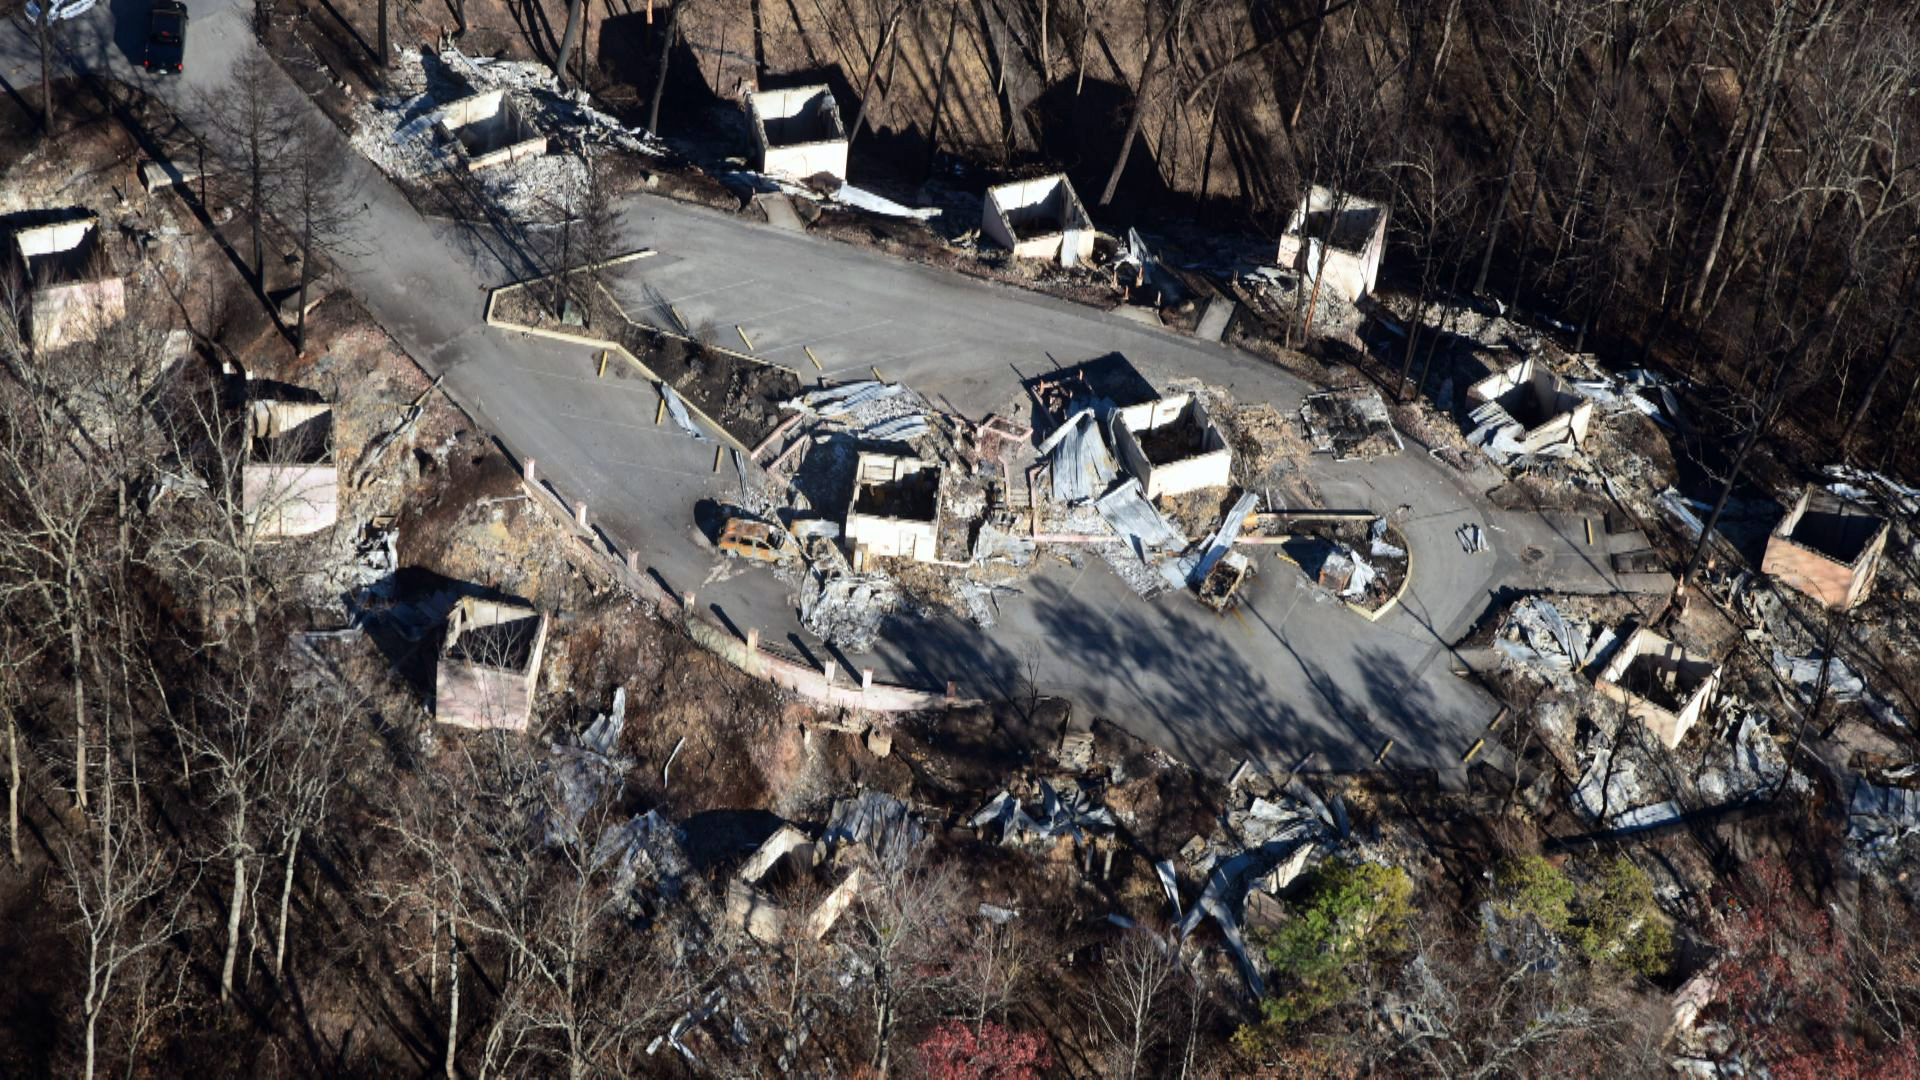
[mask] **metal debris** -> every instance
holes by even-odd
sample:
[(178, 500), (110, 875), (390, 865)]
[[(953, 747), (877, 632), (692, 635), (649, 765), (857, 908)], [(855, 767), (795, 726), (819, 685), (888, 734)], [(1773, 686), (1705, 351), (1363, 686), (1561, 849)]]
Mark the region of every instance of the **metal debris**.
[(1092, 500), (1105, 492), (1118, 475), (1118, 466), (1109, 449), (1096, 413), (1091, 409), (1082, 409), (1071, 416), (1041, 444), (1037, 451), (1038, 456), (1049, 460), (1053, 498), (1067, 507)]
[(665, 401), (668, 413), (679, 427), (696, 440), (707, 442), (711, 440), (694, 421), (683, 398), (671, 385), (663, 381), (657, 384), (660, 393)]

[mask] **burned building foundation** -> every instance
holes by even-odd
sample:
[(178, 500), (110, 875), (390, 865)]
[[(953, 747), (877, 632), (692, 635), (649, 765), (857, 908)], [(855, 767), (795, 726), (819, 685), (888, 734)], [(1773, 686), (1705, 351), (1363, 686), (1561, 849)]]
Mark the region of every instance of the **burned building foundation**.
[(446, 635), (436, 670), (434, 716), (439, 722), (479, 730), (527, 731), (549, 626), (548, 616), (525, 604), (466, 596), (459, 599), (448, 619)]
[(941, 472), (936, 464), (919, 459), (864, 452), (858, 456), (843, 534), (856, 570), (864, 570), (873, 557), (902, 557), (925, 562), (936, 561), (939, 532)]
[(502, 90), (496, 89), (472, 95), (444, 106), (440, 112), (438, 124), (445, 137), (458, 145), (468, 171), (476, 171), (544, 154), (548, 151), (548, 137), (524, 117)]
[(124, 285), (107, 255), (96, 215), (87, 212), (49, 223), (16, 228), (12, 235), (13, 263), (10, 271), (26, 295), (26, 335), (35, 351), (54, 350), (69, 344), (93, 340), (101, 329), (126, 317)]
[(824, 174), (843, 181), (847, 178), (849, 142), (837, 102), (827, 85), (815, 85), (786, 89), (757, 91), (748, 95), (746, 105), (763, 172), (803, 178)]
[(262, 539), (278, 539), (310, 535), (336, 524), (339, 514), (339, 473), (334, 454), (332, 405), (322, 401), (254, 400), (247, 403), (246, 432), (246, 458), (241, 477), (242, 509), (249, 527)]
[(1209, 487), (1225, 487), (1231, 480), (1231, 454), (1225, 439), (1200, 402), (1190, 394), (1183, 394), (1115, 411), (1114, 440), (1122, 461), (1141, 483), (1146, 498), (1180, 494)]
[(1812, 487), (1803, 492), (1767, 540), (1761, 571), (1829, 607), (1844, 610), (1858, 604), (1870, 591), (1888, 535), (1889, 522), (1857, 504)]
[(1319, 277), (1322, 283), (1354, 302), (1372, 292), (1386, 247), (1387, 210), (1384, 205), (1315, 184), (1295, 209), (1278, 245), (1277, 262), (1300, 272), (1309, 280)]
[(1093, 258), (1095, 234), (1090, 218), (1064, 173), (996, 186), (988, 190), (983, 204), (982, 233), (1020, 258), (1040, 259), (1071, 267)]
[(1595, 691), (1621, 704), (1629, 716), (1640, 721), (1668, 749), (1676, 747), (1689, 729), (1700, 719), (1719, 682), (1721, 666), (1686, 649), (1643, 626), (1625, 640), (1596, 681)]
[(1563, 456), (1584, 445), (1594, 410), (1593, 402), (1577, 394), (1548, 366), (1530, 357), (1474, 383), (1467, 391), (1468, 401), (1474, 404), (1469, 441), (1481, 446), (1496, 462), (1529, 455)]

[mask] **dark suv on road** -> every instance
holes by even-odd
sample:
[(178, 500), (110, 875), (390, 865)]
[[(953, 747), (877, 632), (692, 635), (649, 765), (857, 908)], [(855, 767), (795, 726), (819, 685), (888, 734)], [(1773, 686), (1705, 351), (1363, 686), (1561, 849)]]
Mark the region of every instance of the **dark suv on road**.
[(162, 74), (179, 74), (183, 73), (184, 49), (188, 18), (188, 10), (185, 4), (176, 0), (157, 0), (149, 14), (146, 44), (142, 63), (145, 70)]

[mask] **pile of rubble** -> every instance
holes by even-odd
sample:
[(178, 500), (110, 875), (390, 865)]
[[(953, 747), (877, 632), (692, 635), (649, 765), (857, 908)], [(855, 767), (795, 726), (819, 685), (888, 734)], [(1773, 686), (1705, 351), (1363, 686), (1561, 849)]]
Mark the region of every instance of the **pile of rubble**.
[[(1235, 447), (1253, 445), (1282, 421), (1269, 409), (1236, 410), (1220, 391), (1200, 387), (1162, 395), (1148, 388), (1123, 405), (1076, 371), (1036, 381), (1029, 389), (1045, 429), (1043, 436), (997, 413), (977, 421), (937, 408), (905, 385), (871, 380), (804, 391), (781, 406), (787, 415), (749, 454), (766, 482), (750, 492), (734, 535), (775, 529), (784, 534), (770, 560), (794, 586), (804, 626), (831, 644), (856, 650), (870, 648), (886, 618), (901, 610), (946, 611), (985, 627), (994, 624), (999, 597), (1019, 592), (1021, 581), (1052, 558), (1077, 566), (1085, 552), (1103, 560), (1135, 591), (1148, 599), (1170, 589), (1187, 590), (1218, 611), (1230, 607), (1255, 564), (1233, 550), (1244, 528), (1256, 523), (1262, 495), (1252, 490), (1233, 491)], [(1341, 553), (1355, 564), (1340, 588), (1364, 599), (1378, 586), (1392, 591), (1404, 576), (1405, 548), (1379, 530)], [(1260, 476), (1286, 473), (1284, 454), (1262, 454), (1256, 462)], [(1250, 431), (1237, 426), (1248, 418), (1267, 425)], [(1289, 429), (1290, 448), (1305, 446)], [(1397, 560), (1399, 572), (1377, 573)]]
[[(562, 92), (548, 67), (535, 63), (468, 57), (447, 43), (436, 49), (401, 49), (389, 73), (387, 93), (356, 104), (351, 140), (356, 149), (398, 182), (425, 186), (466, 176), (496, 212), (520, 222), (556, 220), (572, 215), (588, 181), (583, 149), (592, 145), (655, 156), (662, 152), (656, 141), (588, 105), (583, 95)], [(445, 126), (449, 106), (496, 90), (503, 96), (502, 110), (546, 140), (542, 151), (512, 155), (507, 165), (466, 174), (461, 166), (466, 152)]]

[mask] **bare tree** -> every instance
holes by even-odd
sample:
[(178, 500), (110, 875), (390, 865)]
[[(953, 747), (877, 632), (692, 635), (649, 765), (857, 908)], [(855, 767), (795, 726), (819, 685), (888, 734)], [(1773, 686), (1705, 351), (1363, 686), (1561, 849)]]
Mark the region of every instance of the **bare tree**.
[(41, 137), (43, 141), (51, 140), (53, 132), (52, 55), (56, 47), (55, 0), (38, 0), (38, 18), (33, 18), (30, 23), (39, 60), (41, 105), (40, 114)]
[(592, 325), (592, 313), (603, 291), (608, 261), (616, 255), (623, 215), (614, 194), (609, 162), (605, 154), (583, 147), (584, 181), (577, 205), (580, 233), (577, 245), (578, 262), (569, 276), (579, 278), (581, 308), (588, 325)]
[(316, 255), (321, 248), (339, 254), (347, 239), (355, 211), (351, 210), (357, 193), (349, 174), (339, 168), (337, 137), (329, 123), (316, 114), (297, 112), (294, 104), (289, 102), (287, 152), (282, 162), (283, 182), (275, 192), (281, 215), (295, 234), (299, 250), (299, 269), (294, 344), (296, 352), (305, 352), (309, 288), (315, 278)]
[(271, 792), (288, 784), (280, 772), (290, 763), (308, 769), (297, 748), (313, 724), (278, 652), (258, 640), (242, 640), (230, 652), (234, 662), (203, 687), (193, 710), (175, 726), (191, 772), (183, 781), (200, 787), (216, 818), (207, 859), (228, 864), (230, 878), (226, 909), (226, 943), (220, 971), (220, 1000), (229, 1001), (234, 987), (243, 917), (248, 905), (250, 868), (257, 857), (261, 818), (267, 816)]
[[(1426, 347), (1429, 366), (1443, 331), (1429, 329), (1425, 322), (1435, 303), (1450, 288), (1442, 282), (1450, 269), (1456, 281), (1465, 247), (1465, 232), (1458, 227), (1472, 200), (1472, 180), (1437, 138), (1414, 136), (1402, 149), (1402, 158), (1388, 167), (1395, 184), (1393, 227), (1407, 247), (1419, 270), (1413, 313), (1408, 322), (1395, 395), (1404, 396), (1411, 368), (1423, 342)], [(1427, 371), (1424, 366), (1418, 385), (1425, 384)]]
[[(1145, 108), (1160, 73), (1160, 59), (1167, 42), (1179, 39), (1193, 0), (1144, 0), (1142, 26), (1147, 48), (1129, 111), (1129, 116), (1116, 159), (1098, 202), (1101, 207), (1110, 204), (1115, 194), (1141, 127)], [(1156, 34), (1154, 12), (1164, 7)]]
[(251, 259), (256, 287), (265, 289), (264, 235), (267, 216), (277, 201), (294, 120), (285, 86), (285, 77), (262, 50), (247, 50), (234, 65), (230, 84), (215, 91), (201, 92), (199, 107), (218, 136), (217, 143), (228, 147), (223, 164), (249, 228)]
[(1394, 1063), (1436, 1075), (1479, 1078), (1573, 1074), (1652, 1075), (1664, 1070), (1658, 1046), (1663, 1028), (1658, 1011), (1598, 970), (1578, 967), (1569, 958), (1542, 965), (1534, 954), (1496, 953), (1477, 941), (1453, 945), (1427, 943), (1401, 970), (1395, 992), (1384, 996), (1389, 1022), (1373, 1026), (1380, 1041), (1366, 1065), (1391, 1071)]
[(152, 985), (166, 977), (164, 951), (179, 925), (183, 905), (191, 890), (178, 887), (178, 871), (170, 850), (131, 812), (118, 782), (109, 774), (91, 813), (89, 834), (67, 841), (63, 848), (65, 878), (76, 912), (75, 923), (84, 978), (82, 1013), (84, 1056), (83, 1077), (95, 1076), (102, 1030), (113, 1023), (153, 1019), (152, 1009), (128, 1010), (126, 999), (131, 990), (142, 1001)]
[(932, 864), (923, 848), (892, 847), (863, 861), (861, 894), (847, 917), (836, 928), (840, 940), (870, 973), (865, 991), (872, 1030), (871, 1064), (882, 1078), (890, 1074), (892, 1044), (903, 1024), (948, 985), (944, 967), (956, 935), (959, 880), (950, 867)]
[(363, 695), (340, 675), (315, 670), (296, 681), (297, 720), (279, 744), (279, 758), (269, 775), (269, 810), (284, 860), (272, 968), (276, 980), (283, 976), (292, 896), (303, 840), (330, 820), (350, 763), (348, 747), (349, 733), (363, 705)]
[[(916, 12), (923, 0), (885, 0), (881, 33), (866, 61), (866, 72), (860, 94), (860, 106), (847, 136), (850, 144), (856, 140), (864, 128), (875, 93), (883, 57), (898, 57), (900, 23), (909, 15)], [(888, 65), (890, 71), (892, 63), (890, 58)], [(888, 86), (891, 90), (891, 75)]]
[(1110, 1075), (1132, 1079), (1144, 1075), (1161, 1075), (1154, 1064), (1169, 1034), (1167, 1019), (1169, 997), (1185, 974), (1178, 942), (1168, 935), (1142, 929), (1129, 929), (1104, 948), (1105, 968), (1091, 980), (1088, 992), (1088, 1005), (1107, 1060)]
[(647, 128), (649, 134), (658, 136), (661, 104), (667, 83), (672, 48), (680, 33), (680, 22), (683, 8), (693, 0), (676, 0), (671, 5), (665, 26), (660, 33), (660, 46), (656, 66), (655, 83), (649, 106)]
[(982, 916), (972, 922), (963, 940), (959, 942), (951, 972), (953, 1000), (977, 1035), (986, 1021), (1001, 1014), (1022, 996), (1035, 975), (1040, 962), (1040, 951), (1031, 931), (1018, 918), (999, 922)]

